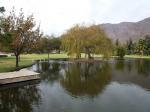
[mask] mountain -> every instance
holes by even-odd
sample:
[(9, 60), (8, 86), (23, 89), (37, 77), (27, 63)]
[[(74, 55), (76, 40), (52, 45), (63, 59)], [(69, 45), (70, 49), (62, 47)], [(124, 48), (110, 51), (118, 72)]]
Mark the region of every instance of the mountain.
[(100, 25), (103, 30), (104, 28), (104, 30), (110, 38), (115, 41), (117, 39), (118, 39), (122, 42), (124, 42), (130, 38), (134, 41), (136, 41), (146, 35), (150, 35), (150, 18), (147, 18), (143, 20), (138, 22), (124, 22), (116, 24), (112, 24), (106, 23), (108, 24), (102, 24)]

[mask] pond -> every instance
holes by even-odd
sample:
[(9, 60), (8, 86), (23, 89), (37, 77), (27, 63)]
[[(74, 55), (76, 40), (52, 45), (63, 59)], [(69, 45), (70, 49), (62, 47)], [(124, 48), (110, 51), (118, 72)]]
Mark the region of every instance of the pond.
[(150, 112), (150, 60), (138, 59), (126, 59), (124, 60), (115, 60), (92, 62), (72, 62), (60, 60), (39, 61), (36, 64), (29, 68), (30, 69), (42, 73), (40, 74), (41, 80), (39, 81), (33, 81), (15, 84), (8, 86), (0, 87), (0, 112)]

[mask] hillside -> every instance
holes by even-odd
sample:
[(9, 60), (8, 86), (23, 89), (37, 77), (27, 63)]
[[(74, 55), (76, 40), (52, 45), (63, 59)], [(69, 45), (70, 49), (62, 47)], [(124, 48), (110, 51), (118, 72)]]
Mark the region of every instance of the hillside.
[(100, 27), (104, 29), (108, 36), (114, 40), (118, 39), (122, 42), (124, 42), (130, 38), (135, 41), (142, 37), (146, 35), (150, 35), (150, 18), (147, 18), (143, 20), (138, 22), (124, 22), (116, 24), (103, 24), (99, 25), (102, 26)]

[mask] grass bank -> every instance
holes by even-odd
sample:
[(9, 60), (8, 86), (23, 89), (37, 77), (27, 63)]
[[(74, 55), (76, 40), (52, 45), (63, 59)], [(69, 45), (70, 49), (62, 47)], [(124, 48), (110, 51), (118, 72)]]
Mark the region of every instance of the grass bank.
[(146, 56), (136, 55), (126, 55), (125, 58), (130, 58), (143, 59), (150, 59), (150, 56)]
[[(28, 54), (26, 55), (21, 55), (20, 58), (20, 63), (19, 61), (20, 68), (23, 68), (29, 66), (33, 64), (33, 60), (43, 59), (47, 59), (48, 57), (48, 55), (46, 54)], [(12, 57), (0, 57), (0, 73), (5, 72), (14, 71), (16, 69), (15, 66), (15, 56), (10, 56)], [(49, 57), (52, 58), (67, 58), (67, 55), (65, 54), (50, 54)]]
[[(43, 59), (47, 59), (48, 57), (48, 55), (46, 54), (29, 54), (25, 55), (21, 55), (21, 59), (19, 63), (20, 67), (21, 68), (32, 65), (33, 64), (33, 60)], [(0, 74), (1, 72), (5, 72), (14, 71), (16, 69), (15, 66), (15, 57), (13, 56), (9, 57), (0, 57)], [(49, 57), (52, 58), (67, 58), (69, 57), (65, 54), (50, 54)], [(150, 56), (146, 56), (132, 55), (126, 55), (125, 58), (137, 58), (150, 59)], [(95, 55), (95, 57), (101, 57), (101, 55)], [(83, 59), (84, 58), (84, 54), (82, 54)]]

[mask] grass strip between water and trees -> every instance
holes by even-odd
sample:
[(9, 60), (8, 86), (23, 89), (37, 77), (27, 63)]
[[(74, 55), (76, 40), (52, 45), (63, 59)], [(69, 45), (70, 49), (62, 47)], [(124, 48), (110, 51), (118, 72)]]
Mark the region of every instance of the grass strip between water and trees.
[[(24, 55), (21, 55), (19, 65), (20, 63), (20, 65), (19, 69), (31, 66), (33, 63), (34, 65), (34, 60), (44, 59), (48, 59), (48, 55), (46, 54), (28, 54)], [(15, 56), (12, 56), (8, 57), (0, 57), (0, 73), (4, 72), (8, 72), (16, 70), (15, 63)], [(50, 54), (49, 57), (51, 59), (55, 59), (66, 58), (70, 58), (66, 55), (68, 54)], [(146, 56), (134, 55), (126, 55), (125, 58), (135, 58), (146, 59), (150, 59), (150, 56)], [(101, 55), (95, 55), (95, 57), (101, 57)], [(82, 57), (84, 57), (84, 54), (82, 54)]]
[[(19, 63), (20, 65), (18, 69), (24, 68), (30, 66), (34, 63), (34, 60), (45, 59), (49, 58), (47, 57), (49, 56), (46, 54), (27, 54), (25, 55), (20, 55), (20, 61)], [(12, 56), (8, 57), (0, 57), (0, 73), (5, 72), (13, 71), (16, 70), (15, 63), (15, 56)], [(67, 55), (65, 54), (52, 54), (48, 57), (50, 58), (67, 58)]]

